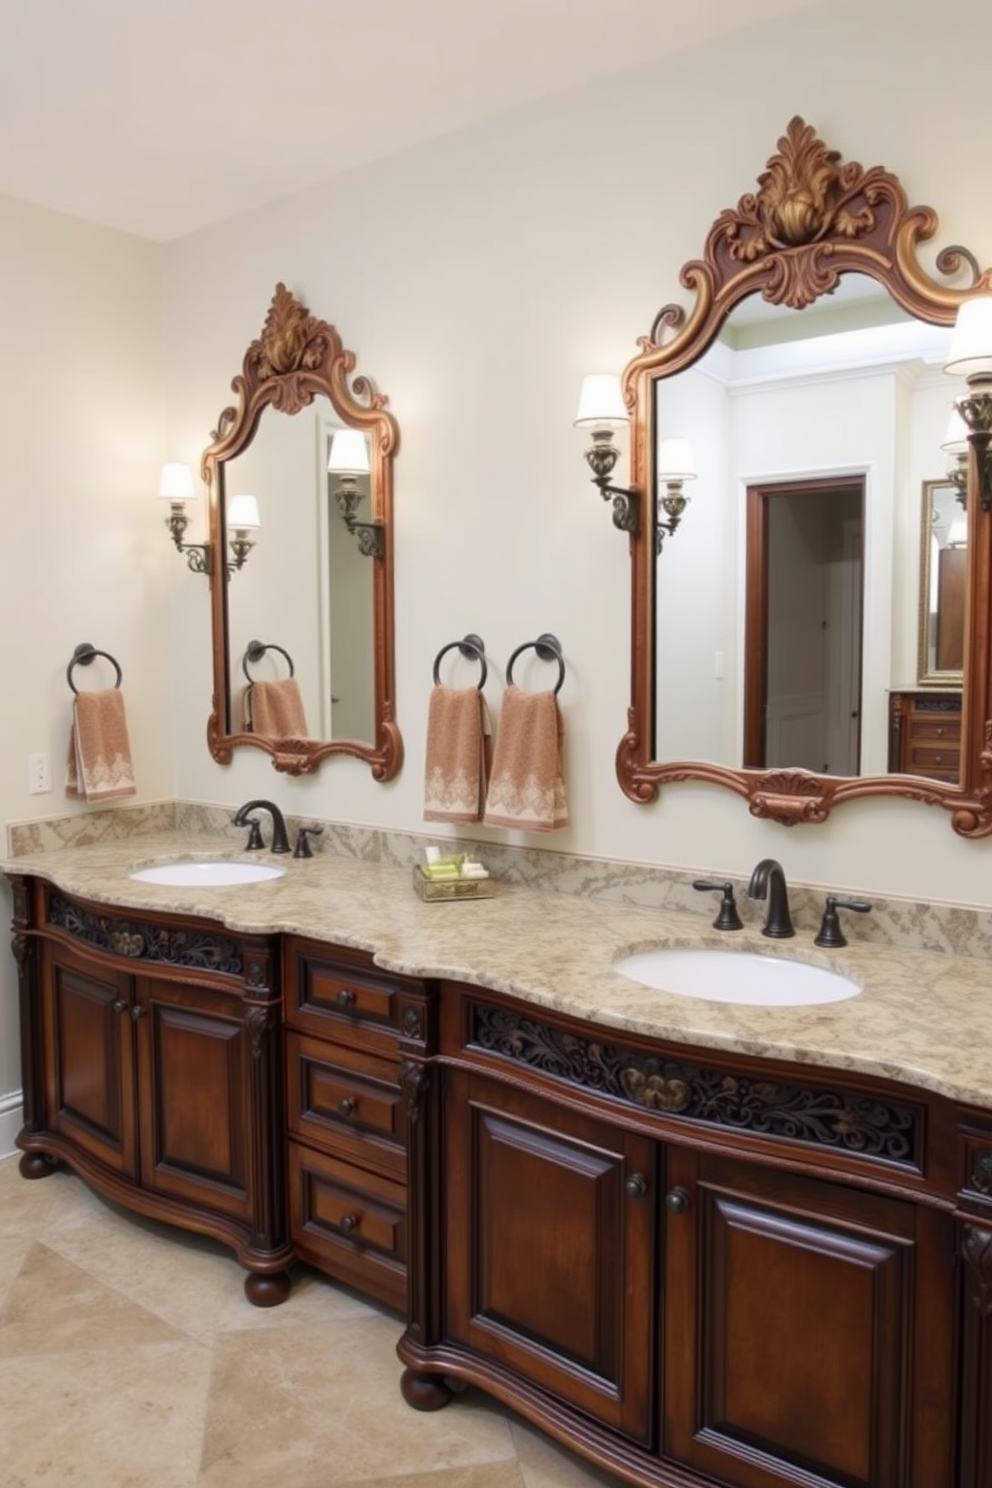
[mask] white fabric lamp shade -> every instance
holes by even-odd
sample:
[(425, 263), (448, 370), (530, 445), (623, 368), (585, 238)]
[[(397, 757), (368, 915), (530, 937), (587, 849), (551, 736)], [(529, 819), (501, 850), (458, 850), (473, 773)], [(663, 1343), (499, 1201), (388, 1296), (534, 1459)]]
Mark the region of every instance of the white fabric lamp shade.
[(967, 515), (962, 512), (951, 524), (947, 534), (946, 542), (948, 547), (963, 547), (967, 545)]
[(228, 504), (227, 511), (227, 527), (233, 530), (255, 529), (260, 527), (260, 517), (257, 499), (252, 495), (240, 494), (233, 497)]
[(577, 413), (574, 422), (574, 427), (617, 428), (625, 426), (629, 421), (629, 415), (623, 400), (619, 378), (612, 374), (590, 374), (583, 379)]
[(327, 468), (329, 473), (358, 475), (370, 473), (370, 460), (367, 440), (363, 431), (351, 429), (336, 430), (333, 435)]
[(946, 453), (956, 455), (964, 453), (967, 448), (968, 427), (958, 407), (954, 403), (950, 413), (943, 441), (940, 446), (941, 450)]
[(193, 499), (197, 494), (192, 469), (188, 464), (178, 462), (167, 462), (162, 465), (158, 493), (159, 498), (177, 502)]
[(657, 451), (657, 469), (658, 479), (668, 482), (685, 481), (696, 478), (696, 470), (690, 440), (680, 437), (668, 437), (659, 440)]
[(992, 295), (971, 297), (960, 305), (944, 371), (970, 378), (977, 375), (992, 376)]

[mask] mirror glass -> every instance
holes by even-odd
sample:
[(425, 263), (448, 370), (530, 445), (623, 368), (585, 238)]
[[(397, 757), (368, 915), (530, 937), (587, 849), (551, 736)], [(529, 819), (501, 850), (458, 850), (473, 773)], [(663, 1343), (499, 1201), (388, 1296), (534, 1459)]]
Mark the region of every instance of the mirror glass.
[(919, 681), (922, 686), (952, 687), (962, 682), (966, 585), (967, 581), (967, 517), (964, 505), (965, 491), (947, 479), (923, 481), (921, 506)]
[[(402, 743), (394, 720), (392, 518), (392, 463), (399, 431), (369, 377), (352, 375), (356, 357), (344, 349), (334, 327), (317, 319), (279, 284), (260, 338), (250, 344), (234, 386), (239, 405), (225, 409), (201, 467), (210, 489), (211, 573), (215, 700), (208, 736), (213, 756), (226, 764), (234, 747), (256, 747), (269, 753), (275, 768), (294, 774), (311, 773), (325, 758), (344, 753), (367, 760), (376, 779), (390, 779), (402, 761)], [(253, 545), (236, 563), (239, 520), (247, 496), (257, 505), (259, 525), (244, 534)], [(335, 435), (347, 431), (351, 459), (328, 470)]]

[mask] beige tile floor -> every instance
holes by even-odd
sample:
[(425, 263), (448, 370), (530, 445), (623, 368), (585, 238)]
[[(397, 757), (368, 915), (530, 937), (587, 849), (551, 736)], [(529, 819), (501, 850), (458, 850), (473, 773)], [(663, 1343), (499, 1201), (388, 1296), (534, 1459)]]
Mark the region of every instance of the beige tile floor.
[(586, 1466), (483, 1395), (471, 1389), (439, 1413), (419, 1414), (402, 1403), (395, 1349), (402, 1320), (301, 1267), (290, 1298), (278, 1309), (257, 1310), (244, 1299), (241, 1270), (222, 1247), (122, 1212), (95, 1196), (78, 1177), (61, 1170), (38, 1182), (21, 1179), (16, 1157), (0, 1160), (0, 1485), (5, 1488), (377, 1488), (615, 1488), (616, 1481)]

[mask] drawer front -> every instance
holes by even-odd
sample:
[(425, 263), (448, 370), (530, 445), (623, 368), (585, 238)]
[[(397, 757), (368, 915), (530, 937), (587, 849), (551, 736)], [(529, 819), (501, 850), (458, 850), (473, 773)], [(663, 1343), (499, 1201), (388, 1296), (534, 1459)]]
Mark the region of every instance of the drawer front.
[(956, 780), (959, 769), (960, 756), (958, 746), (950, 745), (944, 748), (918, 746), (913, 744), (908, 751), (908, 768), (911, 773), (918, 773), (952, 781)]
[(396, 1078), (396, 1065), (376, 1057), (288, 1031), (286, 1035), (288, 1123), (291, 1132), (319, 1149), (352, 1159), (359, 1167), (369, 1167), (403, 1182), (405, 1178), (405, 1103)]
[(414, 981), (405, 982), (379, 973), (356, 954), (355, 962), (327, 958), (325, 947), (293, 944), (288, 948), (285, 980), (287, 1019), (290, 1026), (318, 1037), (329, 1038), (386, 1055), (395, 1055), (399, 1039), (425, 1048), (427, 1032), (427, 1000), (424, 986)]
[(291, 1240), (296, 1254), (319, 1270), (401, 1310), (406, 1304), (407, 1244), (406, 1186), (365, 1172), (293, 1140), (289, 1144), (290, 1216)]
[(914, 742), (932, 742), (936, 747), (942, 744), (959, 745), (961, 736), (961, 723), (959, 717), (951, 719), (935, 717), (934, 715), (911, 715), (910, 736)]

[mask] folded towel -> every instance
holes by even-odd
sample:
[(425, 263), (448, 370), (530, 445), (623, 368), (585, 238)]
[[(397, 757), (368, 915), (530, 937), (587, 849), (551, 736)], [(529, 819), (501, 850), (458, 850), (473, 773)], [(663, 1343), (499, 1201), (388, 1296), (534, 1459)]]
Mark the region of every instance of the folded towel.
[(426, 746), (424, 819), (436, 821), (469, 822), (480, 820), (486, 795), (491, 729), (485, 700), (479, 688), (458, 688), (436, 685), (430, 695)]
[(510, 684), (504, 696), (484, 817), (484, 824), (530, 831), (554, 831), (569, 825), (563, 769), (563, 725), (554, 691), (528, 692)]
[(75, 695), (66, 766), (66, 795), (88, 801), (101, 801), (134, 794), (136, 789), (122, 693), (118, 687), (105, 690), (81, 692)]
[(248, 726), (255, 734), (278, 739), (302, 739), (308, 736), (303, 700), (297, 680), (293, 677), (277, 681), (254, 681), (246, 691), (245, 706)]

